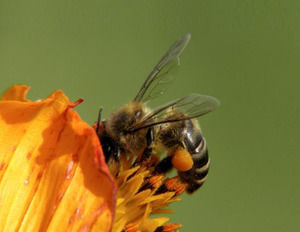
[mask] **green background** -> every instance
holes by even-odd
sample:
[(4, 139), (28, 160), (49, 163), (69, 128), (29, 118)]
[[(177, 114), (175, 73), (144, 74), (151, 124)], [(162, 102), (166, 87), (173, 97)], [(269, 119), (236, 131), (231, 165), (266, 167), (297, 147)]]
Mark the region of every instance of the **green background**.
[(300, 187), (298, 138), (299, 134), (299, 107), (300, 1), (260, 0), (203, 0), (195, 1), (163, 0), (107, 1), (50, 0), (4, 1), (0, 3), (0, 82), (2, 91), (15, 83), (24, 83), (31, 86), (29, 97), (33, 99), (44, 98), (57, 89), (62, 89), (73, 101), (83, 97), (86, 101), (76, 108), (84, 120), (90, 123), (95, 121), (99, 107), (103, 106), (105, 116), (122, 104), (131, 100), (146, 76), (171, 43), (187, 32), (192, 33), (192, 40), (181, 57), (181, 66), (174, 83), (158, 104), (192, 92), (212, 95), (220, 99), (222, 105), (214, 112), (200, 119), (201, 126), (208, 143), (211, 159), (211, 168), (208, 180), (202, 189), (191, 196), (184, 196), (182, 201), (172, 205), (176, 212), (171, 217), (172, 221), (184, 224), (182, 231), (265, 231), (299, 231), (300, 225)]

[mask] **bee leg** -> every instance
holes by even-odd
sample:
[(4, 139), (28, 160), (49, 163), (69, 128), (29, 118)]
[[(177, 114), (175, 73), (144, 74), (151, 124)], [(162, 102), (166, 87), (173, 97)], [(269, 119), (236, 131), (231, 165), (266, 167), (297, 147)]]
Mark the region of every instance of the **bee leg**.
[(147, 142), (147, 146), (144, 151), (142, 155), (141, 160), (142, 162), (146, 160), (148, 160), (148, 159), (150, 156), (152, 152), (152, 146), (151, 146), (154, 140), (154, 132), (152, 127), (150, 127), (147, 132), (146, 136)]
[(102, 149), (104, 153), (107, 164), (112, 159), (117, 162), (119, 162), (120, 154), (120, 149), (109, 136), (103, 135), (101, 135), (100, 138)]
[(109, 156), (105, 156), (106, 162), (109, 168), (111, 173), (115, 176), (118, 176), (120, 169), (120, 150), (117, 146), (115, 149), (111, 150), (111, 152)]
[(119, 163), (120, 161), (120, 149), (117, 145), (115, 149), (114, 148), (113, 156), (114, 160)]
[(147, 132), (146, 136), (147, 142), (147, 147), (150, 147), (152, 144), (154, 140), (154, 134), (153, 127), (150, 127)]
[(150, 127), (147, 132), (146, 134), (147, 146), (144, 150), (142, 154), (136, 159), (132, 166), (136, 166), (139, 163), (146, 162), (148, 160), (152, 153), (152, 146), (154, 139), (154, 132), (152, 127)]
[(157, 174), (167, 173), (169, 171), (173, 168), (172, 161), (172, 157), (174, 156), (168, 156), (163, 159), (155, 166), (154, 173)]
[(112, 140), (110, 136), (108, 136), (105, 132), (100, 129), (99, 137), (101, 144), (102, 149), (105, 157), (105, 160), (107, 164), (111, 171), (115, 176), (118, 175), (118, 168), (120, 161), (120, 154), (121, 152), (119, 146)]

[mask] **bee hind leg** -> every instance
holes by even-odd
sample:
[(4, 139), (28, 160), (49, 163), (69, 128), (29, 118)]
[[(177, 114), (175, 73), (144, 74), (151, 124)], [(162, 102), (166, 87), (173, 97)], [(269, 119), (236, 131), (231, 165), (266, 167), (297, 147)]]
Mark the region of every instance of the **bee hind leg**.
[(173, 167), (172, 162), (172, 156), (168, 156), (166, 157), (160, 161), (159, 162), (155, 167), (154, 172), (156, 174), (161, 174), (169, 172)]

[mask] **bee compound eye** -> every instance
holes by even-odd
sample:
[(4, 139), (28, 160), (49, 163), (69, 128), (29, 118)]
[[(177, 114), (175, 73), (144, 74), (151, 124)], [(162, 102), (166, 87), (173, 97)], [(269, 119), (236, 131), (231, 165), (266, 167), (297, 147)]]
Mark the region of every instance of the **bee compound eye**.
[(137, 110), (135, 113), (135, 118), (139, 118), (140, 117), (142, 113), (141, 110)]

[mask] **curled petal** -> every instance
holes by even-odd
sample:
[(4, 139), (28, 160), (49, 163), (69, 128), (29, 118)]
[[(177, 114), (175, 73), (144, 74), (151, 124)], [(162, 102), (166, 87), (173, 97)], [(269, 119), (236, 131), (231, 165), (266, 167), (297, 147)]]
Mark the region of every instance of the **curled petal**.
[(5, 92), (0, 103), (0, 231), (104, 231), (111, 231), (115, 207), (116, 185), (105, 163), (101, 146), (93, 128), (81, 120), (77, 113), (71, 109), (78, 103), (71, 103), (62, 91), (56, 91), (45, 100), (34, 102), (27, 100), (26, 95), (29, 89), (27, 86), (14, 86), (13, 88)]
[(15, 85), (13, 86), (7, 90), (5, 92), (2, 97), (2, 100), (13, 100), (26, 102), (29, 101), (26, 97), (27, 94), (30, 88), (26, 85)]

